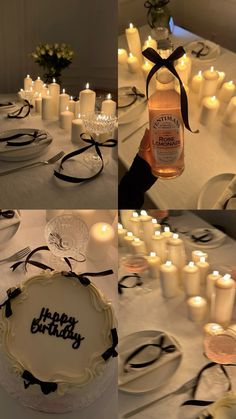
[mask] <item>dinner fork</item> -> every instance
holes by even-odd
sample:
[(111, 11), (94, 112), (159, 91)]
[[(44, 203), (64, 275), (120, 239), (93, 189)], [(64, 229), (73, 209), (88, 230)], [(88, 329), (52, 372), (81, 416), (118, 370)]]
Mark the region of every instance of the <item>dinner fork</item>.
[(29, 168), (37, 167), (43, 165), (47, 165), (52, 164), (59, 160), (64, 154), (64, 152), (62, 151), (60, 152), (48, 160), (44, 161), (40, 161), (36, 162), (26, 165), (12, 169), (5, 171), (0, 173), (0, 176), (4, 176), (13, 173)]
[(197, 381), (197, 377), (194, 377), (194, 378), (190, 380), (185, 383), (180, 387), (176, 390), (161, 397), (157, 399), (151, 401), (123, 415), (123, 418), (125, 419), (133, 416), (140, 412), (156, 403), (157, 403), (173, 395), (183, 394), (184, 393), (191, 389), (196, 385)]
[(8, 262), (21, 260), (23, 258), (28, 255), (31, 251), (30, 247), (25, 247), (27, 248), (24, 248), (19, 251), (18, 251), (12, 255), (6, 258), (0, 260), (0, 263), (4, 263)]

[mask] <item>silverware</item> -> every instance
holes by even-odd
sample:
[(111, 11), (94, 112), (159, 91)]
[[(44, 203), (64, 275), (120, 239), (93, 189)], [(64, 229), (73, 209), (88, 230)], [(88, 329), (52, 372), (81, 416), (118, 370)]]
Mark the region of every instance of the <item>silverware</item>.
[(4, 263), (13, 261), (17, 261), (23, 258), (28, 255), (31, 251), (30, 247), (25, 247), (27, 248), (21, 249), (21, 250), (6, 258), (0, 260), (0, 263)]
[(123, 415), (123, 419), (124, 417), (125, 419), (133, 416), (151, 406), (154, 404), (159, 402), (173, 395), (176, 395), (181, 394), (186, 392), (194, 387), (197, 381), (197, 377), (194, 377), (194, 378), (185, 383), (180, 387), (176, 390), (161, 397), (157, 399), (151, 401), (142, 406), (139, 407)]
[(13, 173), (29, 168), (37, 167), (38, 166), (52, 164), (59, 160), (64, 154), (64, 153), (62, 150), (61, 152), (57, 154), (48, 160), (44, 161), (40, 161), (26, 165), (12, 169), (0, 173), (0, 176), (4, 176)]
[(122, 139), (122, 143), (126, 141), (133, 135), (146, 125), (148, 124), (148, 121), (144, 123), (130, 134), (124, 138)]

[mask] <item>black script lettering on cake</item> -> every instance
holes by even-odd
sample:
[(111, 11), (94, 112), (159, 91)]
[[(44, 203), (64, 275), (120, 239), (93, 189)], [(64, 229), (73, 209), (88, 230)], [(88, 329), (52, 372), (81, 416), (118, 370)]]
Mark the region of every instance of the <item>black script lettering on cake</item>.
[(41, 333), (43, 334), (47, 333), (51, 336), (55, 336), (58, 338), (63, 338), (64, 340), (69, 339), (73, 341), (72, 348), (77, 349), (80, 347), (81, 341), (85, 339), (81, 334), (74, 332), (75, 325), (79, 322), (73, 317), (68, 316), (64, 313), (60, 314), (56, 312), (51, 313), (49, 309), (43, 307), (40, 314), (39, 318), (34, 318), (31, 325), (31, 334)]

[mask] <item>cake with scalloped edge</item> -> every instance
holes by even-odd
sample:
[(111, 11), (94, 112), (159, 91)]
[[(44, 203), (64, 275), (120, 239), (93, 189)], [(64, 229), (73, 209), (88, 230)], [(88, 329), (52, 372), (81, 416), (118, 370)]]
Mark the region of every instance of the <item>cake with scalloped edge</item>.
[(64, 412), (88, 405), (102, 394), (112, 377), (115, 367), (112, 359), (117, 356), (116, 349), (117, 342), (116, 323), (113, 310), (111, 304), (90, 281), (87, 274), (76, 274), (72, 272), (46, 272), (25, 281), (21, 287), (9, 290), (6, 300), (1, 304), (0, 317), (0, 337), (1, 341), (0, 368), (1, 384), (14, 396), (20, 399), (23, 403), (37, 410), (49, 412)]

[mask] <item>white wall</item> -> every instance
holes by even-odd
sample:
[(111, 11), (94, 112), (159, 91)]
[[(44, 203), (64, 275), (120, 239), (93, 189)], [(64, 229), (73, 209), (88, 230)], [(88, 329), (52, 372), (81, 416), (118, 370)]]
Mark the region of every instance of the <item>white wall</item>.
[(72, 94), (77, 94), (80, 88), (89, 80), (94, 87), (110, 90), (116, 88), (117, 27), (117, 0), (0, 0), (0, 92), (16, 92), (22, 85), (22, 80), (27, 72), (35, 76), (43, 73), (28, 55), (41, 42), (65, 42), (71, 44), (76, 53), (73, 63), (63, 74), (63, 85), (68, 88)]
[[(236, 52), (236, 0), (170, 0), (169, 4), (176, 23), (177, 24), (192, 32), (202, 36), (207, 39), (211, 39), (225, 47)], [(146, 14), (146, 10), (144, 7), (144, 0), (118, 0), (119, 6), (119, 28), (120, 34), (131, 20), (138, 26), (147, 23)]]

